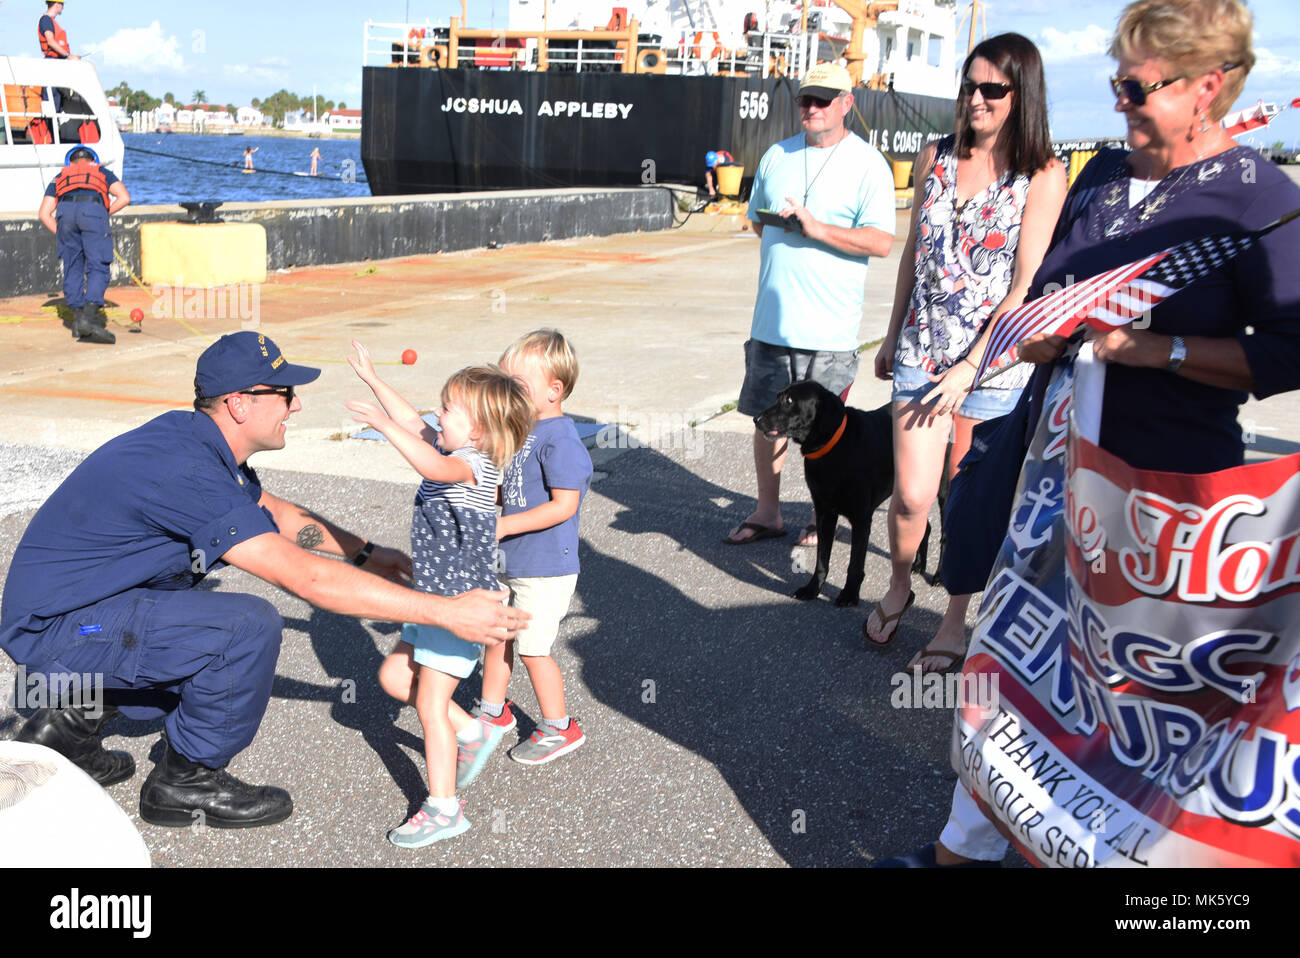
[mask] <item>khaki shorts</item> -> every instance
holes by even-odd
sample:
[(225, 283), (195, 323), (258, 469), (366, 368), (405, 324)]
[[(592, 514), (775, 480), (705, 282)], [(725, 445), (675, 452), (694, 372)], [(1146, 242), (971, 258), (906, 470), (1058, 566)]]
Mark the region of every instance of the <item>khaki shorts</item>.
[(519, 632), (516, 649), (521, 656), (546, 656), (550, 654), (561, 621), (567, 614), (570, 602), (576, 588), (577, 574), (560, 576), (501, 578), (501, 585), (510, 590), (510, 605), (530, 613), (531, 619), (525, 628)]

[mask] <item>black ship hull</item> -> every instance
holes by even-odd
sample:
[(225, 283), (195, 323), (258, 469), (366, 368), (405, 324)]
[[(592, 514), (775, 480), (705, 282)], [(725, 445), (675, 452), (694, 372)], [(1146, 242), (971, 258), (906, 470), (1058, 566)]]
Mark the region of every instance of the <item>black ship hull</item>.
[[(767, 147), (800, 131), (796, 81), (784, 78), (643, 75), (601, 72), (576, 73), (369, 67), (363, 69), (362, 160), (374, 195), (509, 189), (632, 186), (654, 183), (701, 182), (708, 150), (728, 150), (746, 169), (746, 187)], [(923, 144), (953, 129), (954, 100), (860, 89), (855, 92), (859, 115), (849, 125), (894, 159), (913, 159)]]

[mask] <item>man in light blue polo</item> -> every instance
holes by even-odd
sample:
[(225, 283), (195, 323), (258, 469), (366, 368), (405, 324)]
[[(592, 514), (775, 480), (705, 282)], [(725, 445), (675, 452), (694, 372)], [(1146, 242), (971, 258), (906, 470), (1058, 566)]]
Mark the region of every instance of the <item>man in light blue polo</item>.
[[(738, 410), (749, 417), (762, 413), (790, 383), (808, 378), (845, 397), (857, 371), (858, 332), (863, 310), (868, 258), (888, 256), (893, 241), (895, 210), (892, 170), (882, 154), (844, 126), (854, 103), (848, 71), (835, 64), (818, 64), (803, 77), (798, 98), (804, 132), (772, 146), (759, 163), (747, 214), (761, 240), (761, 268), (750, 339), (745, 345), (746, 373)], [(788, 441), (769, 442), (757, 429), (752, 440), (759, 496), (755, 511), (723, 540), (733, 545), (785, 535), (779, 502), (780, 478)], [(778, 211), (790, 225), (763, 227), (759, 210)], [(806, 529), (804, 543), (815, 543), (815, 533)]]

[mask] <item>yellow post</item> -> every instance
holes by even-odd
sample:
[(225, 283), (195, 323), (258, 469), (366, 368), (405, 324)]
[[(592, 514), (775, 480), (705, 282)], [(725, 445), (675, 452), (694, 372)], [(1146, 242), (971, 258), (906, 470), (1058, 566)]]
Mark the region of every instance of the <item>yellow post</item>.
[(458, 64), (459, 32), (460, 18), (450, 17), (447, 64), (448, 68), (453, 69), (457, 68)]

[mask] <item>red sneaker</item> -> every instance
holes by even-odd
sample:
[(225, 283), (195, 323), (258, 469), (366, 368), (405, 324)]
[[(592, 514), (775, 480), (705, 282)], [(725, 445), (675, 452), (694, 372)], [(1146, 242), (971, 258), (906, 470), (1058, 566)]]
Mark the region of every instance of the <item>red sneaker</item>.
[(537, 765), (546, 763), (581, 746), (586, 741), (585, 736), (576, 719), (571, 718), (568, 729), (558, 730), (544, 722), (540, 724), (527, 741), (521, 743), (508, 753), (511, 759), (524, 765)]

